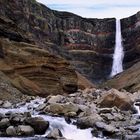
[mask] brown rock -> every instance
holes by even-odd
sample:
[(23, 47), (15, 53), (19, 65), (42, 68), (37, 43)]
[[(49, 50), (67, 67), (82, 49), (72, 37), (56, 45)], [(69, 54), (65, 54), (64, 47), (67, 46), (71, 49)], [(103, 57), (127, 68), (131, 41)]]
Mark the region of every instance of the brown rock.
[(25, 93), (29, 95), (38, 95), (46, 97), (50, 94), (63, 94), (64, 92), (71, 93), (76, 91), (77, 89), (77, 76), (74, 70), (67, 61), (62, 58), (52, 55), (47, 51), (42, 49), (40, 49), (36, 46), (31, 44), (16, 42), (1, 39), (0, 43), (4, 50), (4, 54), (6, 54), (6, 58), (1, 61), (0, 62), (0, 70), (4, 72), (7, 75), (14, 86), (15, 87), (23, 93)]
[(99, 106), (104, 108), (107, 107), (111, 108), (115, 106), (122, 110), (131, 110), (133, 107), (133, 103), (131, 99), (129, 94), (127, 93), (117, 91), (119, 90), (112, 89), (110, 90), (106, 93), (104, 95), (103, 94), (101, 98), (99, 98), (98, 103)]

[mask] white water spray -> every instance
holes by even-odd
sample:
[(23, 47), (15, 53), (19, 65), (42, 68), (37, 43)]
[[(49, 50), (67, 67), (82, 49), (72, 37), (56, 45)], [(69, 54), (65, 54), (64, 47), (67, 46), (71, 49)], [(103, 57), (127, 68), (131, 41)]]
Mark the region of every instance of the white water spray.
[(113, 63), (112, 67), (111, 76), (112, 77), (119, 73), (123, 71), (123, 62), (124, 54), (122, 42), (121, 28), (121, 24), (119, 19), (117, 19), (116, 22), (116, 36), (115, 49), (113, 57)]

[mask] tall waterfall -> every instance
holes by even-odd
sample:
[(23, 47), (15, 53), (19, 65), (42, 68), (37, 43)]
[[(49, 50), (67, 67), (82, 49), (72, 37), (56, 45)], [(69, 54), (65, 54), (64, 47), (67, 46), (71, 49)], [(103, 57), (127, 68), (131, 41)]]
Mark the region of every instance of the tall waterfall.
[(124, 54), (122, 42), (121, 28), (121, 24), (119, 19), (117, 19), (116, 22), (116, 36), (115, 49), (113, 57), (113, 63), (112, 67), (111, 76), (112, 77), (119, 73), (123, 71), (123, 62)]

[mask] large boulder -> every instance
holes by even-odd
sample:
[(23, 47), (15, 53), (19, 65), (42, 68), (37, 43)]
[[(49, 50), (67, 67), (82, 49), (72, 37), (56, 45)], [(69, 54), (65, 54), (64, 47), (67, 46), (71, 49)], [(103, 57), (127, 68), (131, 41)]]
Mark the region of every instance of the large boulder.
[(17, 136), (17, 134), (16, 130), (14, 126), (10, 126), (6, 129), (6, 134), (9, 136), (13, 136), (11, 137)]
[(10, 122), (8, 118), (3, 118), (0, 122), (0, 129), (3, 129), (8, 127), (9, 125), (10, 127)]
[(53, 103), (48, 106), (43, 110), (46, 112), (50, 112), (54, 114), (59, 114), (62, 115), (60, 114), (68, 115), (70, 113), (71, 114), (72, 113), (73, 114), (74, 112), (75, 116), (79, 109), (79, 106), (71, 102), (70, 102), (63, 104), (57, 103)]
[(115, 106), (122, 110), (126, 110), (126, 111), (128, 110), (132, 110), (133, 108), (133, 102), (130, 97), (130, 93), (124, 92), (119, 92), (119, 91), (115, 89), (112, 89), (102, 95), (98, 100), (98, 103), (99, 107), (103, 108), (107, 107), (111, 108)]
[(34, 130), (31, 126), (25, 125), (19, 125), (17, 128), (17, 134), (20, 136), (33, 136), (34, 134)]
[(30, 118), (26, 118), (25, 123), (33, 127), (35, 131), (35, 133), (40, 135), (44, 134), (49, 127), (49, 122), (45, 121), (42, 117), (33, 117), (35, 118), (28, 117)]
[(83, 129), (89, 128), (94, 126), (96, 122), (98, 122), (99, 120), (99, 122), (103, 120), (100, 116), (101, 115), (99, 115), (95, 113), (89, 116), (78, 118), (77, 123), (76, 123), (78, 127), (82, 128)]

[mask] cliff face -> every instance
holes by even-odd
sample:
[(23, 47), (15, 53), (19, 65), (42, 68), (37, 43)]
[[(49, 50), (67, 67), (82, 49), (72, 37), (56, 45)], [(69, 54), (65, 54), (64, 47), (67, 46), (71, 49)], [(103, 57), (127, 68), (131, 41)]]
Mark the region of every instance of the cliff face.
[(93, 81), (98, 81), (107, 77), (111, 71), (112, 59), (112, 54), (114, 50), (115, 38), (115, 19), (86, 19), (71, 13), (63, 12), (59, 12), (51, 10), (43, 5), (37, 3), (33, 0), (0, 0), (0, 14), (5, 17), (13, 21), (20, 29), (24, 30), (30, 39), (30, 40), (34, 40), (36, 44), (39, 44), (39, 46), (48, 50), (52, 53), (60, 55), (71, 61), (72, 66), (73, 64), (77, 70), (89, 79)]
[(77, 91), (78, 82), (77, 75), (75, 71), (71, 66), (69, 62), (64, 59), (50, 53), (46, 50), (39, 47), (39, 45), (34, 45), (36, 44), (33, 40), (28, 37), (28, 33), (17, 26), (14, 21), (10, 19), (5, 16), (0, 16), (0, 76), (0, 99), (5, 100), (13, 100), (17, 101), (23, 95), (22, 93), (30, 95), (37, 95), (45, 97), (51, 94), (56, 94), (71, 93)]
[(123, 43), (125, 53), (124, 64), (125, 69), (129, 68), (130, 67), (137, 62), (139, 62), (140, 60), (140, 12), (138, 12), (138, 13), (132, 16), (121, 20), (122, 25), (122, 29)]
[[(43, 5), (38, 3), (34, 0), (0, 0), (0, 37), (9, 39), (16, 42), (25, 42), (29, 44), (34, 44), (35, 48), (39, 48), (45, 50), (50, 54), (56, 59), (62, 57), (68, 60), (74, 67), (78, 72), (92, 81), (97, 82), (105, 80), (109, 75), (111, 71), (112, 61), (112, 57), (114, 52), (115, 40), (116, 23), (114, 18), (108, 19), (89, 19), (83, 18), (74, 14), (66, 12), (60, 12), (52, 10)], [(125, 53), (124, 64), (124, 68), (126, 69), (130, 67), (134, 64), (139, 61), (140, 57), (139, 52), (140, 54), (140, 13), (138, 13), (132, 17), (126, 18), (121, 20), (123, 41)], [(0, 57), (4, 58), (3, 51), (1, 48), (0, 53)], [(73, 70), (70, 67), (71, 74), (75, 77)], [(65, 65), (65, 69), (69, 69), (69, 65)], [(71, 86), (75, 89), (75, 81)], [(57, 64), (53, 64), (55, 68), (55, 65)], [(40, 50), (38, 53), (40, 54)], [(40, 62), (44, 64), (44, 62)], [(75, 80), (78, 78), (74, 78)]]

